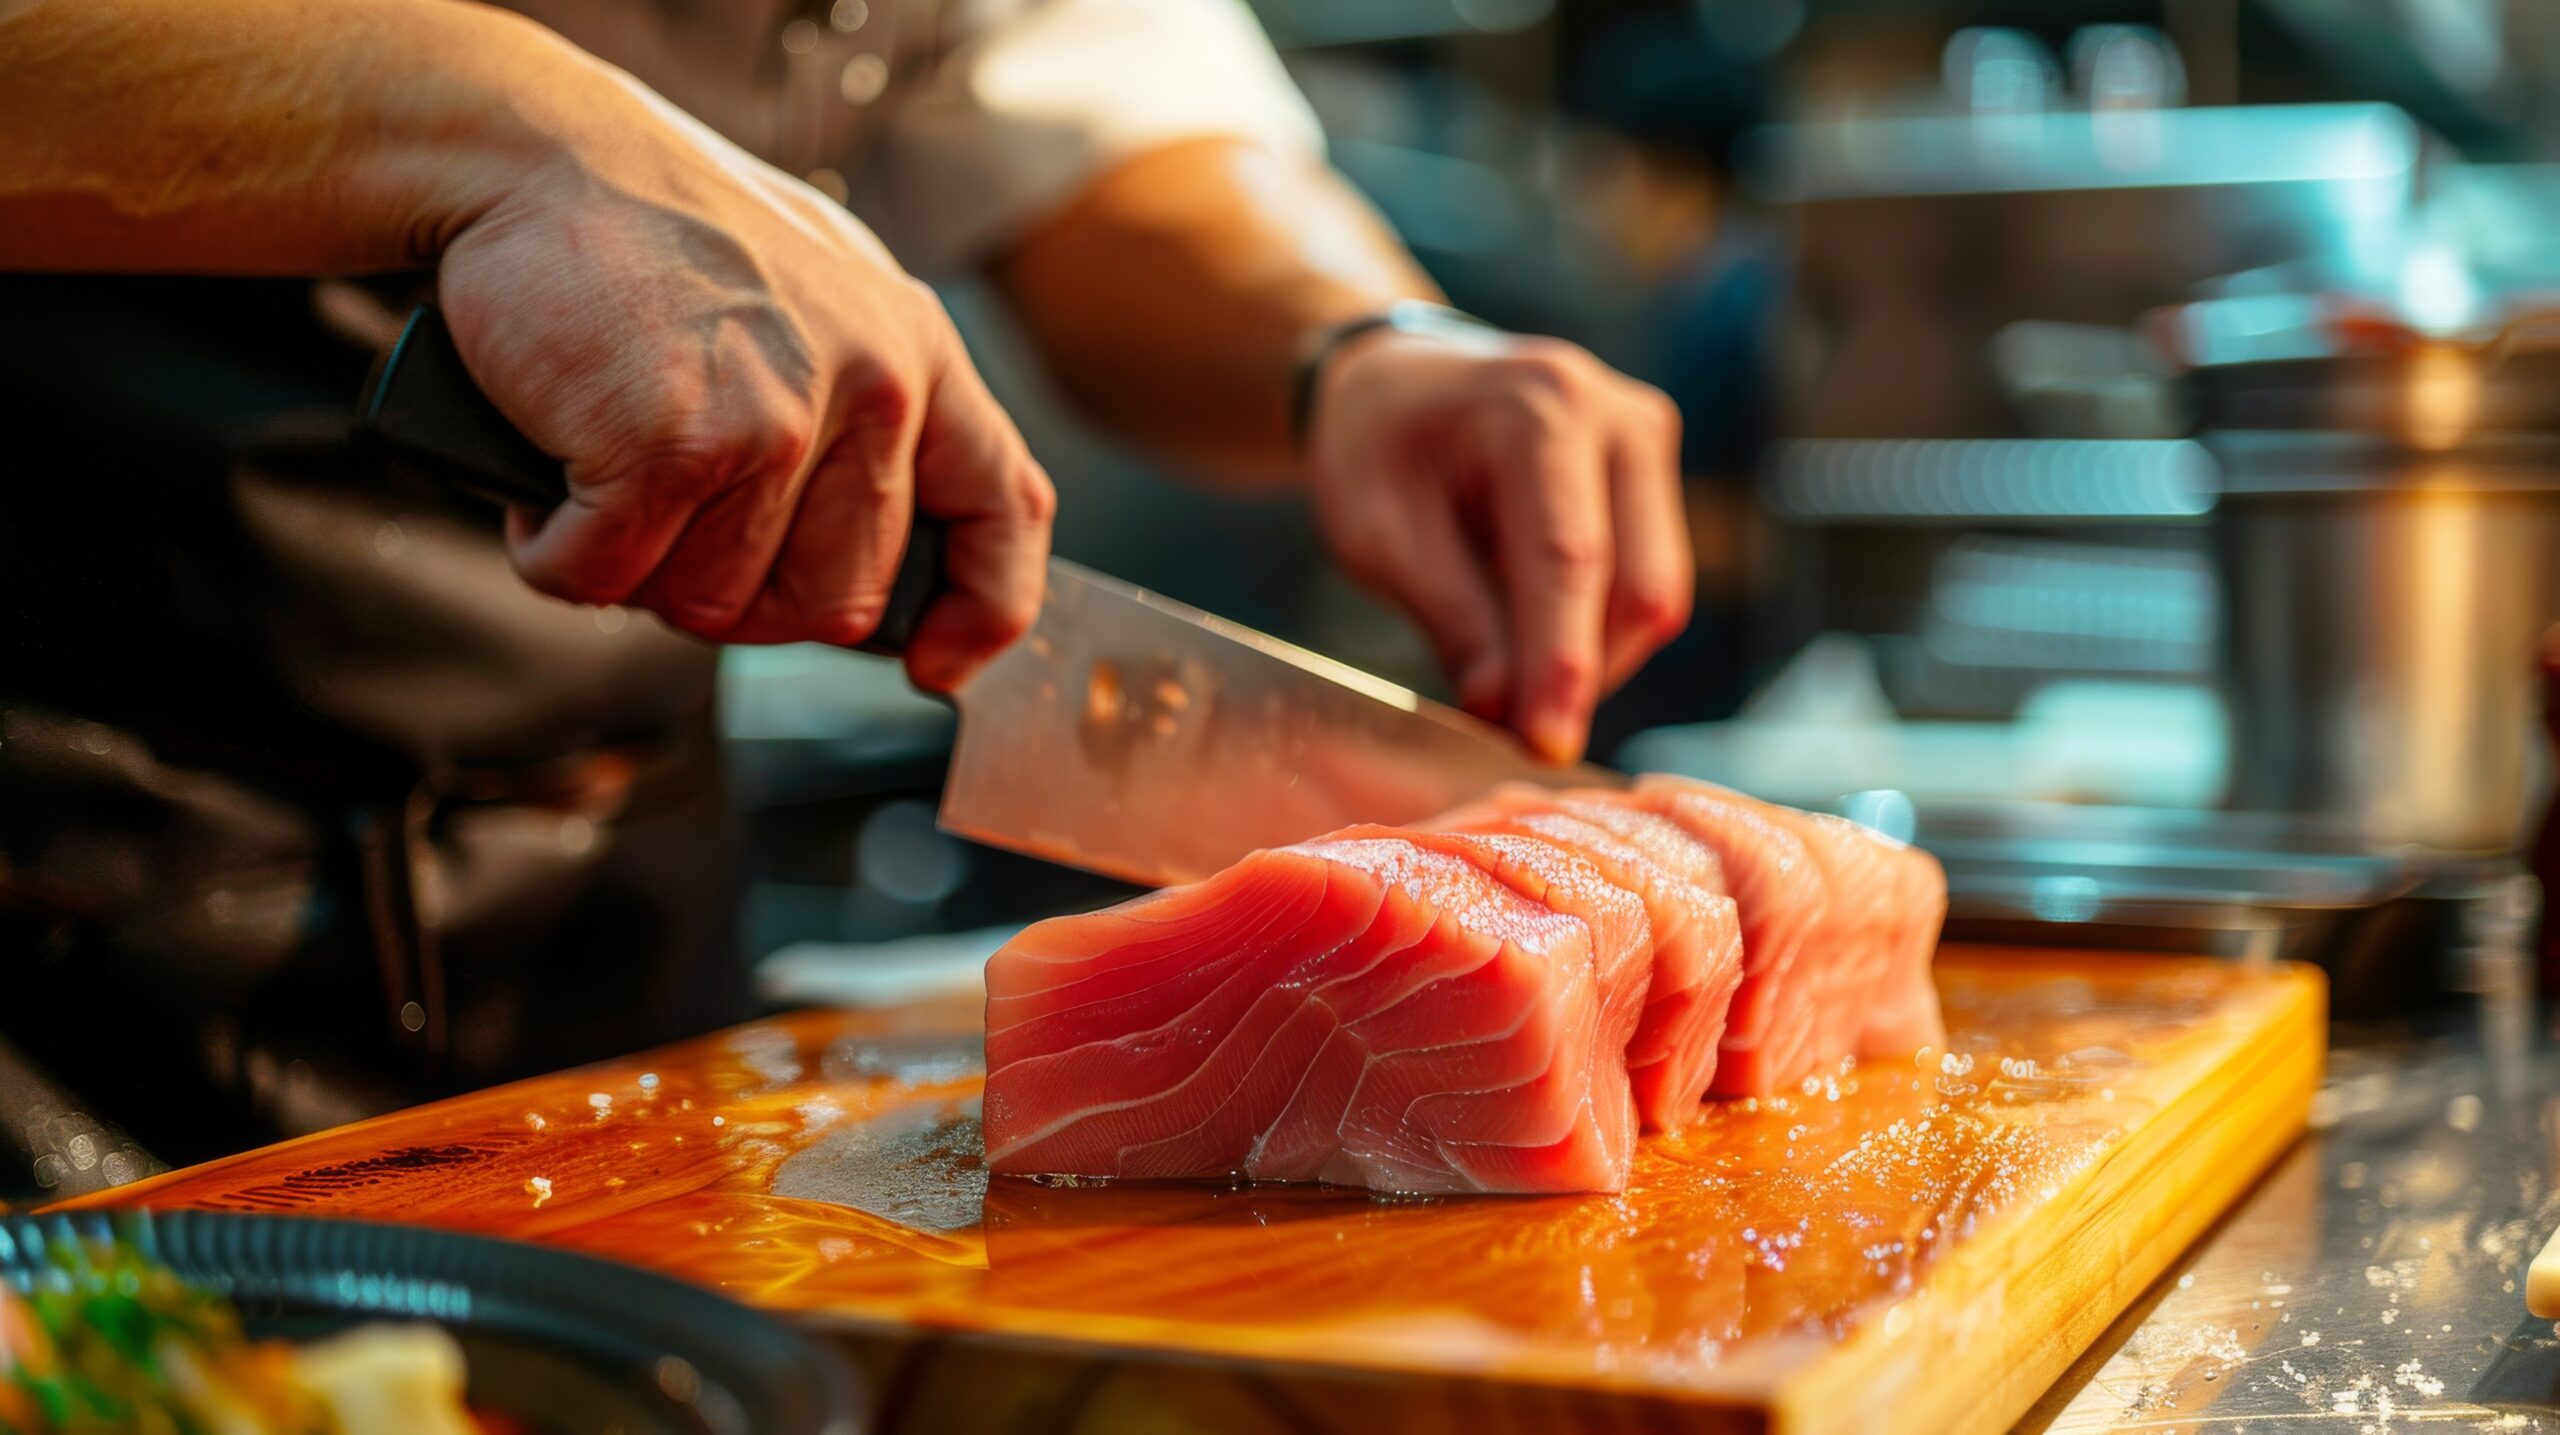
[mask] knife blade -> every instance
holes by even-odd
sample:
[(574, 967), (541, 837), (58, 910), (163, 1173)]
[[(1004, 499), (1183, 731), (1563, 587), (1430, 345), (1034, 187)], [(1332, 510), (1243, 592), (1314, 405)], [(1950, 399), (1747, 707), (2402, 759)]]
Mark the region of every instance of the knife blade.
[(957, 834), (1151, 886), (1208, 876), (1258, 848), (1298, 841), (1358, 822), (1401, 824), (1427, 819), (1510, 779), (1557, 785), (1616, 785), (1625, 779), (1590, 765), (1560, 769), (1534, 763), (1503, 731), (1318, 654), (1062, 560), (1052, 560), (1046, 598), (1031, 633), (991, 661), (953, 696), (962, 714), (939, 820)]
[[(1589, 764), (1560, 768), (1535, 763), (1503, 730), (1321, 655), (1054, 557), (1035, 627), (950, 695), (960, 719), (938, 821), (948, 832), (1146, 886), (1205, 878), (1257, 848), (1291, 843), (1358, 822), (1401, 824), (1425, 819), (1513, 779), (1555, 786), (1620, 786), (1624, 777)], [(363, 401), (363, 425), (379, 442), (451, 480), (505, 501), (551, 507), (568, 493), (560, 465), (529, 443), (475, 386), (434, 306), (422, 304), (376, 368)], [(920, 518), (880, 628), (863, 650), (896, 656), (940, 586), (940, 526)]]

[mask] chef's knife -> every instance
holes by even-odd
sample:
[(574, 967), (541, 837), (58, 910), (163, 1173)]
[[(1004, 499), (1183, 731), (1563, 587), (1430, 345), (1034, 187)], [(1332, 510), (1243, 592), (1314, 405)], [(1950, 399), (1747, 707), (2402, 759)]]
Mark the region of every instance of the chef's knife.
[[(951, 696), (961, 716), (940, 813), (941, 826), (960, 835), (1134, 882), (1158, 886), (1205, 877), (1255, 849), (1306, 839), (1357, 822), (1417, 822), (1514, 779), (1554, 786), (1622, 784), (1622, 776), (1588, 765), (1561, 769), (1534, 763), (1504, 732), (1357, 669), (1056, 558), (1036, 626)], [(404, 457), (495, 499), (549, 508), (568, 494), (561, 464), (532, 445), (475, 386), (434, 306), (420, 306), (369, 381), (362, 410), (365, 428)], [(896, 656), (940, 587), (941, 526), (920, 518), (882, 624), (864, 650)]]

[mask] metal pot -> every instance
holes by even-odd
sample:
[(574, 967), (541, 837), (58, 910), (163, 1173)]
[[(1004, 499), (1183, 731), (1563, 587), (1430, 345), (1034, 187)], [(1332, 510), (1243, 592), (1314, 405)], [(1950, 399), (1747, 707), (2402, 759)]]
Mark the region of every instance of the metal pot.
[(2328, 432), (2240, 431), (2207, 436), (2225, 474), (2215, 518), (2215, 553), (2224, 591), (2224, 677), (2231, 716), (2232, 807), (2331, 817), (2375, 843), (2483, 853), (2514, 849), (2539, 811), (2537, 639), (2553, 613), (2552, 559), (2560, 534), (2560, 438), (2481, 439), (2442, 451), (2417, 451), (2384, 437)]
[(2231, 717), (2231, 806), (2332, 818), (2376, 844), (2504, 854), (2524, 840), (2544, 765), (2536, 733), (2538, 636), (2556, 613), (2552, 568), (2560, 539), (2560, 331), (2542, 311), (2494, 313), (2459, 334), (2423, 331), (2373, 302), (2306, 293), (2209, 300), (2154, 316), (2153, 332), (2183, 364), (2205, 443), (2221, 470), (2213, 525), (2225, 616), (2222, 661)]

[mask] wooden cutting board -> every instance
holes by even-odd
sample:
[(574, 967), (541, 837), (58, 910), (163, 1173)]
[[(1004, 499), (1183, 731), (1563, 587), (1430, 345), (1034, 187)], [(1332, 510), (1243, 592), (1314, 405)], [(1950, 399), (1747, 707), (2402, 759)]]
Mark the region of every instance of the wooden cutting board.
[(1648, 1142), (1621, 1196), (1384, 1200), (1329, 1189), (989, 1184), (975, 1163), (975, 1013), (968, 1003), (785, 1017), (631, 1060), (480, 1093), (164, 1177), (115, 1195), (147, 1204), (409, 1220), (575, 1247), (652, 1266), (839, 1330), (871, 1374), (880, 1429), (1218, 1432), (1599, 1430), (1990, 1431), (2006, 1427), (2299, 1133), (2323, 1065), (2323, 985), (2309, 969), (2037, 950), (1948, 948), (1938, 965), (1951, 1048), (1912, 1062), (1868, 1065), (1789, 1097), (1713, 1106), (1693, 1129)]

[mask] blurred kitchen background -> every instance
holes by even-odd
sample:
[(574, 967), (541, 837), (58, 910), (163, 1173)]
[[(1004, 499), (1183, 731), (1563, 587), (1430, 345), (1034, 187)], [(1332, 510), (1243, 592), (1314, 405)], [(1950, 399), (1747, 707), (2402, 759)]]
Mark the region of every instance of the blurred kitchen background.
[[(1681, 401), (1702, 601), (1694, 628), (1603, 711), (1601, 757), (1711, 778), (1918, 837), (1949, 863), (1958, 933), (2315, 958), (2332, 967), (2344, 1006), (2530, 980), (2550, 764), (2541, 711), (2560, 674), (2552, 512), (2560, 481), (2559, 311), (2560, 161), (2560, 6), (2501, 0), (1255, 0), (1331, 133), (1334, 157), (1411, 242), (1458, 306), (1508, 327), (1569, 336)], [(727, 704), (756, 839), (750, 934), (776, 999), (874, 993), (984, 953), (1010, 924), (1109, 895), (1108, 886), (934, 833), (931, 814), (950, 718), (865, 658), (790, 648), (732, 653)], [(1061, 483), (1064, 554), (1429, 690), (1436, 680), (1411, 633), (1329, 573), (1296, 506), (1216, 500), (1179, 486), (1068, 420), (983, 294), (950, 295), (985, 365)]]

